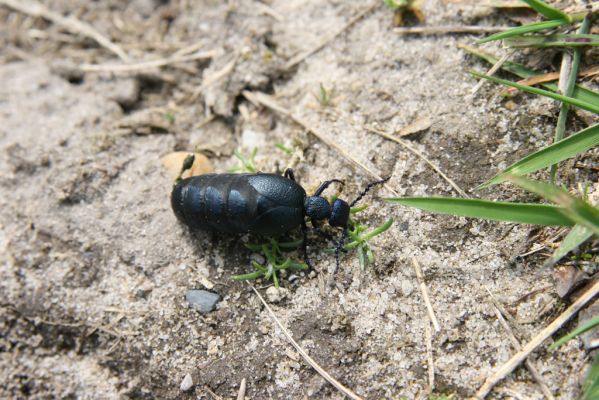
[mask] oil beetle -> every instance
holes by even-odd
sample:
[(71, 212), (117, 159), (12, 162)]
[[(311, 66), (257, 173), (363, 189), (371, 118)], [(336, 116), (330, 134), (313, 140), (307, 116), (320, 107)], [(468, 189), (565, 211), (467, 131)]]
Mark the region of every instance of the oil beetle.
[[(171, 205), (175, 214), (180, 221), (192, 228), (234, 234), (243, 234), (247, 233), (265, 236), (273, 236), (285, 233), (301, 226), (303, 237), (302, 245), (306, 264), (312, 268), (307, 252), (307, 230), (306, 217), (310, 220), (316, 232), (334, 243), (337, 267), (339, 266), (339, 254), (346, 240), (350, 208), (357, 204), (370, 189), (387, 181), (389, 178), (370, 183), (355, 200), (350, 203), (338, 198), (332, 204), (320, 194), (333, 183), (345, 184), (340, 180), (334, 179), (323, 182), (312, 196), (307, 196), (305, 190), (296, 182), (292, 169), (287, 169), (283, 176), (265, 173), (217, 174), (207, 174), (181, 179), (181, 174), (193, 164), (192, 153), (185, 161), (171, 194)], [(320, 224), (322, 220), (327, 220), (330, 226), (343, 228), (341, 239), (337, 241), (332, 236), (321, 229)]]

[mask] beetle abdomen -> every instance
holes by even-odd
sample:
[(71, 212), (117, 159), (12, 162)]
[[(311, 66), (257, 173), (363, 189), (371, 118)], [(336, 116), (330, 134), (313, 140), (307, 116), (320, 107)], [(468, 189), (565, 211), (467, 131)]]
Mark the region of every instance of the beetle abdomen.
[(176, 185), (171, 195), (171, 205), (178, 219), (193, 228), (233, 233), (252, 233), (264, 235), (273, 235), (283, 233), (293, 229), (303, 222), (303, 203), (306, 192), (297, 183), (281, 176), (268, 174), (209, 174), (184, 179)]

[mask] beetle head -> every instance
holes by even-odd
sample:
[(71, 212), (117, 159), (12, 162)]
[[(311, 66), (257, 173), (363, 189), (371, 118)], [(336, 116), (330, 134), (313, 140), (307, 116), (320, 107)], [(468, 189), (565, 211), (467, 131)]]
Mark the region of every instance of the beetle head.
[(340, 199), (336, 199), (333, 204), (331, 214), (329, 218), (329, 224), (334, 227), (341, 227), (345, 228), (347, 225), (350, 213), (350, 208), (349, 204), (345, 201)]

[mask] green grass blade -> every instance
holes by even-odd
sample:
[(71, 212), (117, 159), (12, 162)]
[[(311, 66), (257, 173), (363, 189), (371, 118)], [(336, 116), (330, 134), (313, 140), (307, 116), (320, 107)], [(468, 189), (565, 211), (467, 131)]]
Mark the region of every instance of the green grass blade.
[(599, 35), (587, 34), (556, 34), (554, 35), (530, 35), (507, 38), (504, 41), (504, 46), (512, 48), (535, 48), (558, 47), (569, 47), (592, 46), (599, 46)]
[(573, 196), (563, 189), (553, 185), (541, 182), (530, 180), (525, 178), (512, 175), (508, 179), (518, 186), (528, 191), (535, 193), (560, 206), (559, 211), (571, 220), (586, 227), (591, 230), (599, 236), (599, 209), (592, 206), (581, 199)]
[(594, 234), (591, 230), (583, 226), (584, 225), (576, 224), (564, 239), (560, 245), (555, 251), (551, 257), (545, 261), (544, 266), (547, 267), (551, 267), (561, 260), (568, 253), (576, 248), (590, 238)]
[[(572, 55), (572, 59), (570, 63), (570, 69), (565, 84), (560, 93), (566, 96), (572, 97), (577, 79), (582, 54), (582, 50), (579, 48), (575, 48)], [(564, 138), (566, 130), (566, 125), (570, 106), (563, 102), (560, 106), (560, 111), (557, 122), (554, 137), (554, 144), (560, 141)], [(577, 34), (588, 34), (591, 24), (591, 15), (589, 14), (588, 18), (585, 18), (578, 30)], [(550, 182), (554, 184), (557, 173), (557, 165), (552, 165), (550, 169)]]
[(583, 384), (583, 393), (582, 400), (595, 400), (599, 398), (599, 356), (595, 356), (594, 361), (587, 375)]
[(569, 21), (564, 19), (554, 19), (556, 20), (545, 21), (529, 24), (521, 26), (502, 32), (497, 33), (489, 36), (488, 37), (478, 41), (478, 45), (492, 41), (505, 39), (510, 37), (519, 36), (528, 33), (536, 32), (541, 30), (555, 28), (564, 25), (569, 24)]
[(402, 198), (387, 198), (385, 200), (391, 203), (400, 204), (438, 213), (475, 218), (518, 223), (545, 225), (551, 225), (572, 226), (575, 224), (562, 213), (560, 208), (552, 205), (548, 205), (502, 202), (496, 202), (485, 200), (442, 197), (406, 197)]
[[(516, 75), (524, 79), (535, 76), (540, 75), (540, 73), (527, 68), (520, 64), (511, 61), (507, 61), (502, 65), (501, 69)], [(599, 104), (599, 93), (576, 84), (572, 97), (590, 104)], [(476, 56), (486, 61), (491, 64), (496, 64), (499, 59), (495, 56), (485, 51), (481, 51), (471, 46), (459, 46), (467, 52)], [(540, 84), (542, 86), (549, 90), (555, 92), (559, 91), (557, 84), (552, 82), (545, 82)]]
[(529, 5), (533, 9), (544, 16), (548, 19), (554, 20), (555, 19), (559, 19), (570, 20), (570, 16), (558, 9), (554, 8), (542, 1), (538, 0), (520, 0)]
[(489, 76), (474, 71), (470, 71), (474, 76), (485, 79), (508, 86), (514, 87), (522, 91), (544, 96), (555, 99), (574, 106), (599, 114), (599, 104), (588, 103), (577, 99), (573, 97), (562, 96), (562, 95), (545, 90), (534, 87), (519, 84), (511, 81), (498, 78), (494, 76)]
[(599, 316), (595, 316), (595, 317), (588, 321), (584, 324), (561, 338), (550, 346), (549, 348), (553, 350), (569, 341), (575, 337), (580, 335), (584, 333), (598, 325), (599, 325)]
[(583, 153), (599, 144), (599, 123), (583, 130), (560, 141), (531, 154), (511, 165), (491, 179), (480, 185), (477, 189), (485, 188), (505, 181), (509, 175), (514, 175), (521, 176), (550, 166), (577, 155)]

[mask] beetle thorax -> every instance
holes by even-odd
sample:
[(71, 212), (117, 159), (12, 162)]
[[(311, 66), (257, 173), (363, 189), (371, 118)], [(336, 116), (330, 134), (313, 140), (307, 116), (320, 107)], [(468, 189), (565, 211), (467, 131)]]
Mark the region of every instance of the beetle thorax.
[(313, 220), (319, 220), (328, 219), (331, 215), (332, 209), (330, 204), (324, 197), (320, 196), (310, 196), (305, 199), (304, 205), (306, 216)]

